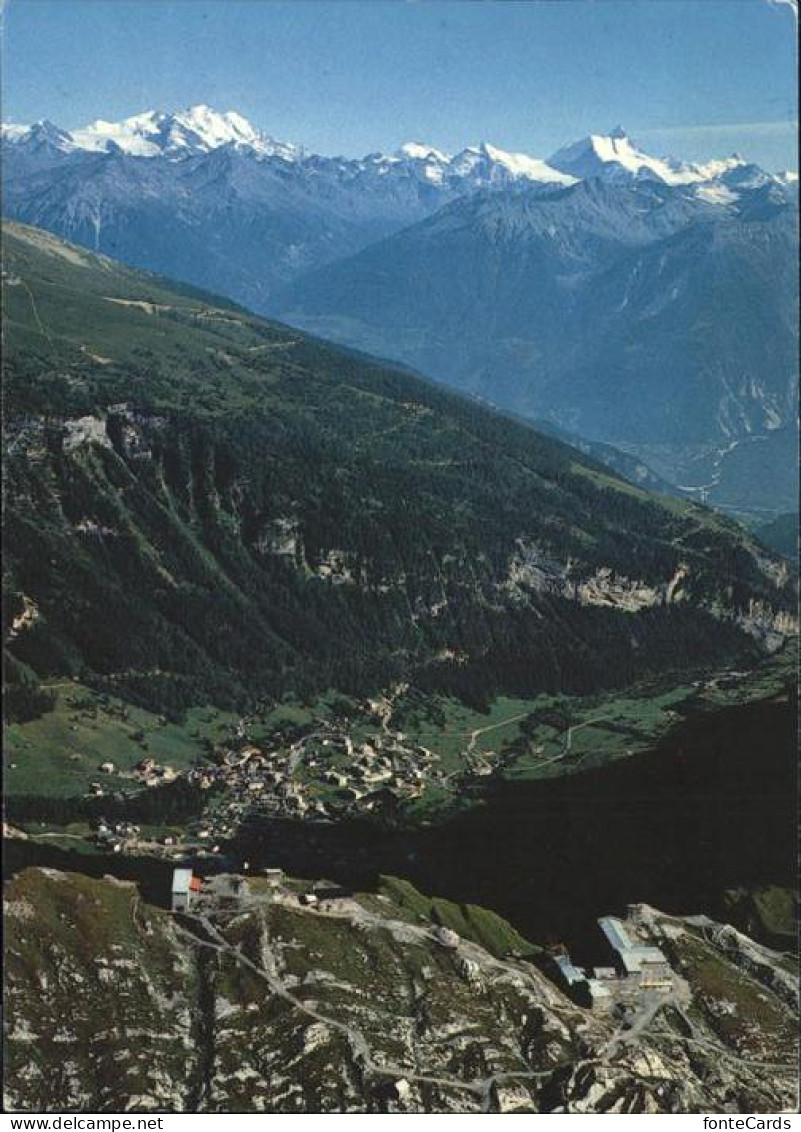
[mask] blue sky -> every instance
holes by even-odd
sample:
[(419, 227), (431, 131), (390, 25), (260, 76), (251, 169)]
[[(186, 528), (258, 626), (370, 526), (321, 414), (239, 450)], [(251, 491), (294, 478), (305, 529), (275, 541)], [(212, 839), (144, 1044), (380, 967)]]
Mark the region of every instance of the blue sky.
[(790, 0), (541, 0), (494, 2), (483, 0), (362, 0), (7, 0), (4, 9), (4, 121), (26, 122), (46, 117), (70, 129), (100, 116), (111, 120), (152, 108), (174, 110), (196, 102), (237, 110), (274, 135), (324, 153), (361, 154), (418, 139), (451, 151), (481, 140), (542, 156), (588, 132), (603, 132), (620, 122), (646, 149), (697, 159), (740, 151), (769, 168), (796, 168), (795, 17)]

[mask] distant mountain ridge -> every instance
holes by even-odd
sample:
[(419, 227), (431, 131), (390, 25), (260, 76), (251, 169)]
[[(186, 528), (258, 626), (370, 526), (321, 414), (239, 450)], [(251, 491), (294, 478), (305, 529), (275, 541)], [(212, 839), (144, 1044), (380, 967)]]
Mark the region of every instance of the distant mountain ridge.
[(423, 176), (437, 181), (447, 168), (458, 176), (471, 171), (482, 158), (525, 180), (565, 183), (606, 172), (649, 176), (672, 184), (687, 184), (715, 179), (725, 172), (748, 164), (739, 153), (705, 163), (684, 162), (673, 157), (652, 157), (640, 150), (619, 125), (607, 134), (592, 134), (557, 150), (550, 158), (507, 152), (486, 142), (464, 148), (453, 156), (421, 141), (406, 142), (394, 154), (372, 153), (362, 158), (321, 158), (292, 143), (275, 139), (235, 111), (221, 112), (202, 103), (171, 113), (156, 110), (146, 111), (116, 122), (98, 119), (85, 126), (69, 131), (43, 119), (32, 125), (3, 124), (3, 139), (13, 144), (25, 144), (48, 133), (52, 142), (63, 149), (102, 152), (122, 151), (132, 156), (152, 157), (167, 156), (174, 160), (230, 145), (295, 162), (318, 160), (400, 163), (413, 160), (424, 164)]
[[(546, 191), (524, 188), (466, 198), (358, 253), (299, 278), (278, 294), (273, 308), (280, 318), (313, 332), (403, 362), (530, 419), (547, 419), (562, 429), (634, 452), (661, 476), (723, 506), (792, 509), (796, 491), (793, 437), (797, 410), (798, 303), (796, 190), (748, 170), (735, 192), (730, 179), (742, 168), (722, 173), (717, 195), (651, 178), (594, 178)], [(758, 440), (758, 474), (743, 452)]]
[(299, 274), (349, 254), (438, 210), (443, 204), (483, 188), (499, 188), (522, 181), (533, 184), (570, 184), (574, 179), (537, 160), (484, 145), (465, 149), (453, 157), (420, 143), (408, 143), (391, 155), (372, 153), (360, 159), (320, 156), (270, 137), (233, 112), (221, 114), (203, 105), (177, 114), (145, 113), (116, 124), (100, 120), (70, 133), (46, 121), (29, 126), (3, 126), (3, 185), (4, 213), (130, 263), (228, 294), (254, 309), (264, 311), (274, 290)]

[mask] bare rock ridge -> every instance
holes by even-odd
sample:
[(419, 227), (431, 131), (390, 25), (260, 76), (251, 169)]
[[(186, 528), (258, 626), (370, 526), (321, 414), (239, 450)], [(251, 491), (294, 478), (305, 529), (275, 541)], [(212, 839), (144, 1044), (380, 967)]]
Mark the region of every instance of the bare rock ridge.
[(643, 906), (630, 911), (625, 930), (643, 953), (660, 953), (666, 960), (661, 989), (651, 990), (606, 972), (611, 1001), (592, 1010), (573, 1001), (548, 958), (531, 961), (500, 953), (420, 919), (384, 891), (371, 895), (309, 895), (308, 887), (281, 876), (216, 877), (185, 911), (172, 914), (143, 903), (134, 884), (30, 868), (9, 883), (6, 894), (7, 1110), (275, 1112), (594, 1112), (781, 1111), (795, 1104), (795, 1011), (789, 993), (793, 967), (781, 956), (712, 921), (675, 918)]

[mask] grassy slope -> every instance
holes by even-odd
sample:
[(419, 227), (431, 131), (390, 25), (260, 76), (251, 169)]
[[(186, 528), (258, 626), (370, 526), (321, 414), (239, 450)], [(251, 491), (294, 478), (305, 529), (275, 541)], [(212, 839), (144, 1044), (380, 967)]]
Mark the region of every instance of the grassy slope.
[[(473, 904), (458, 904), (442, 898), (433, 898), (423, 895), (408, 881), (395, 877), (380, 877), (379, 894), (392, 903), (400, 914), (414, 920), (433, 923), (453, 930), (462, 938), (478, 943), (498, 958), (513, 954), (529, 957), (539, 953), (540, 949), (526, 939), (506, 920), (489, 910)], [(376, 907), (375, 902), (371, 900), (371, 906)]]
[[(711, 674), (702, 670), (669, 671), (639, 682), (622, 691), (585, 696), (543, 695), (530, 699), (497, 697), (487, 711), (479, 712), (454, 699), (436, 696), (424, 698), (412, 693), (398, 700), (391, 722), (408, 737), (442, 755), (444, 769), (455, 770), (463, 765), (462, 755), (474, 735), (474, 751), (499, 756), (511, 776), (527, 778), (587, 768), (630, 753), (649, 749), (680, 717), (780, 695), (793, 683), (798, 661), (797, 648), (792, 644), (748, 672)], [(567, 729), (572, 729), (569, 751), (567, 745)]]
[(72, 795), (86, 792), (91, 782), (101, 778), (106, 789), (132, 788), (131, 778), (99, 773), (99, 764), (110, 760), (125, 777), (143, 757), (151, 757), (159, 764), (181, 770), (203, 756), (205, 749), (203, 741), (219, 742), (227, 736), (235, 718), (232, 714), (191, 709), (180, 726), (143, 709), (98, 694), (78, 683), (63, 682), (52, 687), (56, 698), (54, 709), (34, 720), (22, 723), (8, 723), (4, 734), (5, 788), (8, 795), (21, 794)]

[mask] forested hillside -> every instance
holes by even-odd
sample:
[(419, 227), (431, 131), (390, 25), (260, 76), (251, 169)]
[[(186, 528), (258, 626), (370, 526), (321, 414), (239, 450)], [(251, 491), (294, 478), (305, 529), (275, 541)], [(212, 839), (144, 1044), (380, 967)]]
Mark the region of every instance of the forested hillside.
[(12, 700), (21, 715), (47, 706), (39, 680), (73, 675), (170, 714), (201, 701), (228, 705), (333, 687), (361, 694), (403, 679), (482, 702), (496, 691), (585, 690), (620, 684), (647, 671), (724, 658), (753, 659), (785, 633), (793, 606), (785, 565), (736, 526), (697, 506), (657, 498), (613, 476), (566, 445), (404, 372), (257, 318), (234, 306), (85, 252), (35, 229), (9, 224), (5, 235), (6, 373), (6, 632)]

